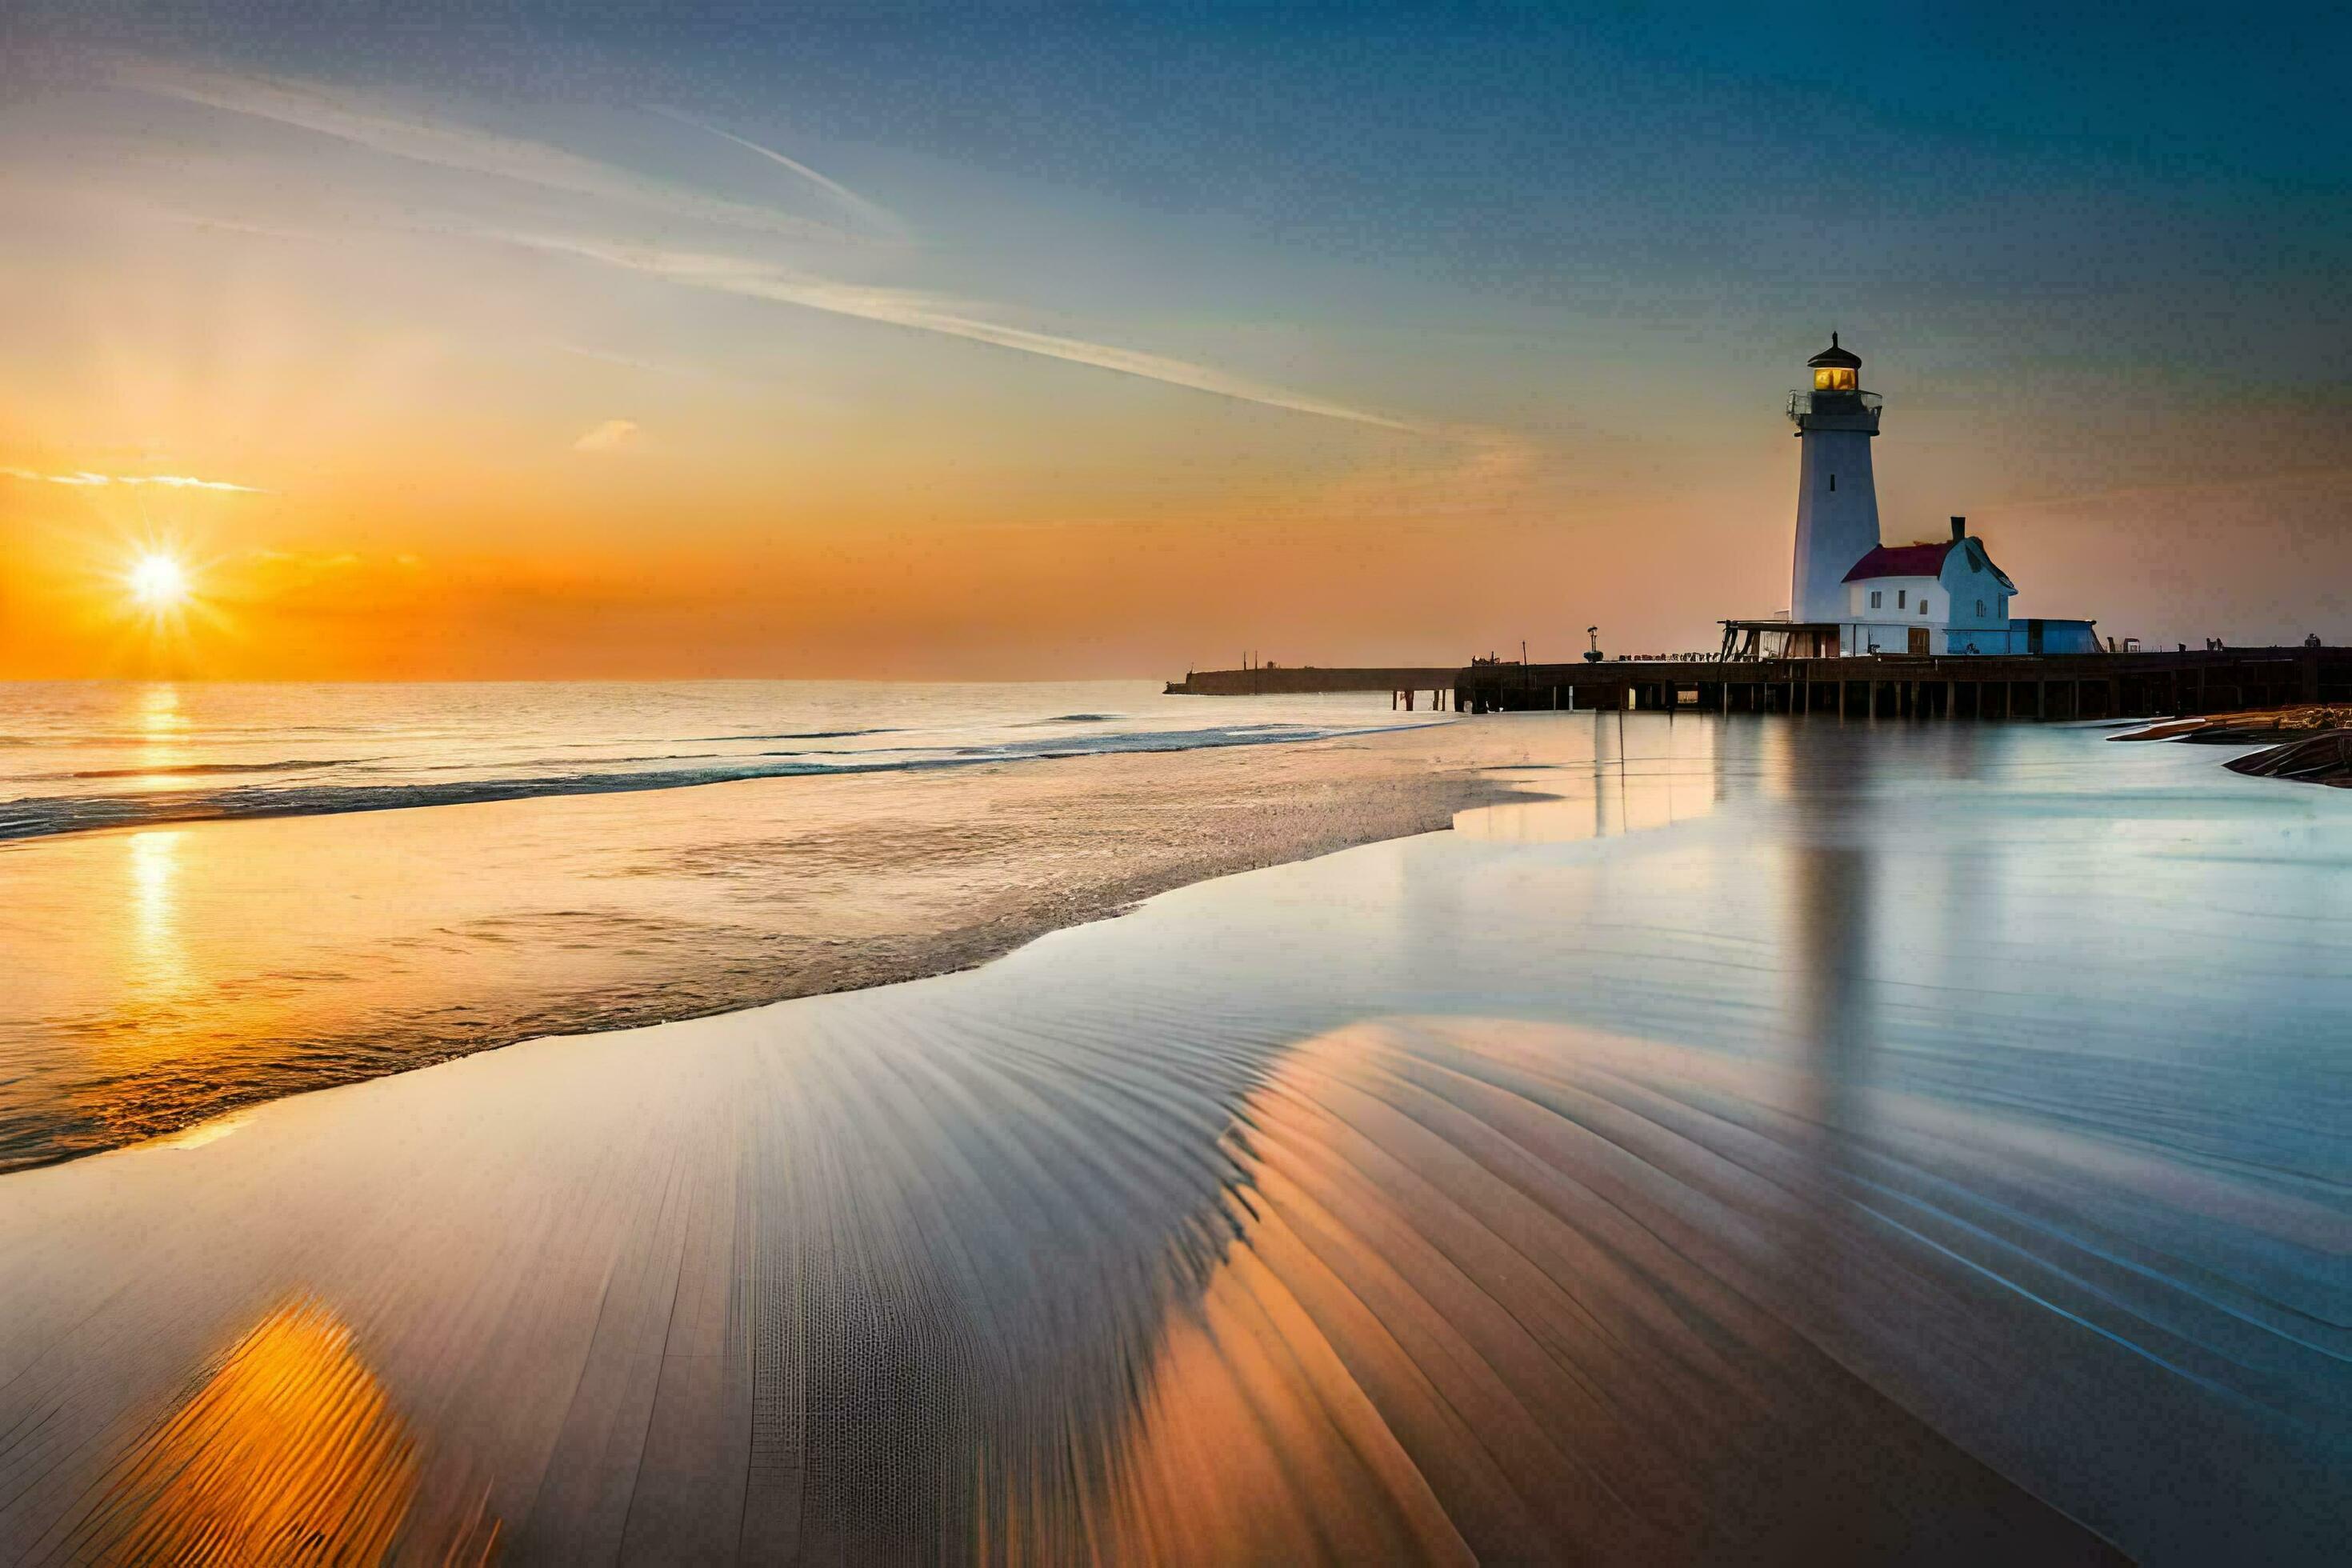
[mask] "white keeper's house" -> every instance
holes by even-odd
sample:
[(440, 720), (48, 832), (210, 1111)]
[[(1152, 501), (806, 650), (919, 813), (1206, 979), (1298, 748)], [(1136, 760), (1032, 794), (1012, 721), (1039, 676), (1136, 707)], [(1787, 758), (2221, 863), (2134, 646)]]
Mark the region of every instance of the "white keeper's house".
[(1958, 515), (1949, 520), (1949, 536), (1908, 542), (1885, 542), (1875, 497), (1871, 447), (1879, 434), (1883, 398), (1860, 387), (1861, 359), (1832, 335), (1831, 345), (1807, 362), (1811, 385), (1792, 392), (1787, 410), (1801, 440), (1800, 479), (1790, 612), (1784, 620), (1726, 622), (1725, 652), (1770, 657), (2063, 653), (2097, 651), (2099, 645), (2092, 620), (2018, 618), (2010, 613), (2017, 587)]
[[(1846, 573), (1838, 587), (1846, 596), (1839, 616), (1842, 647), (1850, 653), (1892, 652), (1970, 654), (2011, 651), (2009, 602), (2016, 585), (1990, 559), (1980, 541), (1965, 535), (1965, 520), (1955, 516), (1949, 541), (1874, 547)], [(2080, 623), (2087, 638), (2090, 623)]]

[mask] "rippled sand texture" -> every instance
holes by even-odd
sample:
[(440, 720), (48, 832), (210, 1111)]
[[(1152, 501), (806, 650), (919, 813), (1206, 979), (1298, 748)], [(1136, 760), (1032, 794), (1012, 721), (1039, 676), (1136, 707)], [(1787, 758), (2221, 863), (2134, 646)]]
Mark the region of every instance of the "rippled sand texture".
[[(1120, 921), (1058, 932), (984, 970), (646, 1031), (549, 1040), (259, 1108), (225, 1131), (0, 1179), (0, 1555), (70, 1562), (94, 1542), (170, 1538), (182, 1518), (389, 1518), (398, 1553), (425, 1561), (494, 1546), (520, 1561), (2329, 1561), (2352, 1500), (2344, 1068), (2339, 1060), (2352, 920), (2302, 868), (2345, 859), (2352, 817), (2220, 786), (2146, 748), (2097, 795), (2066, 782), (2096, 741), (1827, 737), (1792, 754), (1767, 731), (1685, 728), (1641, 755), (1541, 772), (1567, 804), (1180, 890)], [(299, 1350), (265, 1439), (215, 1413), (292, 1311)], [(251, 1492), (269, 1507), (166, 1505), (152, 1455), (186, 1450), (205, 1500)], [(2298, 912), (2250, 921), (2265, 889)]]
[[(404, 1524), (411, 1552), (436, 1558), (486, 1535), (464, 1478), (486, 1472), (500, 1530), (522, 1556), (548, 1561), (983, 1556), (1202, 1562), (1530, 1557), (1656, 1562), (1729, 1550), (1895, 1552), (1948, 1561), (2095, 1559), (2088, 1540), (1868, 1388), (1770, 1310), (1722, 1274), (1750, 1228), (1804, 1222), (1769, 1184), (1733, 1178), (1616, 1101), (1578, 1090), (1590, 1041), (1496, 1026), (1364, 1026), (1304, 1042), (1224, 1115), (1188, 1072), (982, 1037), (912, 1049), (869, 1016), (830, 1038), (664, 1053), (660, 1041), (489, 1058), (416, 1113), (378, 1105), (398, 1131), (354, 1131), (324, 1098), (195, 1151), (136, 1154), (170, 1204), (175, 1160), (241, 1165), (226, 1193), (207, 1180), (165, 1234), (85, 1210), (8, 1238), (63, 1274), (127, 1272), (163, 1287), (156, 1300), (106, 1302), (58, 1277), (11, 1363), (8, 1538), (67, 1561), (104, 1542), (125, 1562), (166, 1545), (222, 1562), (301, 1560), (307, 1521), (359, 1562)], [(142, 1418), (81, 1384), (93, 1375), (146, 1384)], [(651, 1121), (577, 1104), (614, 1091), (667, 1101)], [(189, 1394), (171, 1376), (228, 1337), (226, 1363)], [(420, 1440), (429, 1453), (437, 1510), (411, 1511)], [(273, 1305), (298, 1279), (343, 1314)], [(403, 1396), (398, 1415), (355, 1357), (367, 1346)]]
[(1245, 1106), (1236, 1156), (1249, 1185), (1229, 1201), (1242, 1237), (1160, 1360), (1144, 1417), (1118, 1452), (1153, 1489), (1117, 1518), (1117, 1552), (1194, 1561), (1444, 1556), (1622, 1561), (1853, 1559), (1876, 1561), (2098, 1560), (2095, 1545), (1866, 1387), (1763, 1302), (1802, 1299), (1804, 1258), (1739, 1258), (1737, 1231), (1775, 1222), (1770, 1189), (1655, 1121), (1663, 1104), (1614, 1075), (1657, 1066), (1644, 1047), (1536, 1028), (1365, 1026), (1307, 1041)]

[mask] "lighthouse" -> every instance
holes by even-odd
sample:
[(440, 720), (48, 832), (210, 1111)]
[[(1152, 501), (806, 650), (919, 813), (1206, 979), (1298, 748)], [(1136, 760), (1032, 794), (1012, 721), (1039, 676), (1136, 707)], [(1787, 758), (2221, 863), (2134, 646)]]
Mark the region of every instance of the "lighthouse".
[(1884, 543), (1874, 487), (1872, 443), (1879, 434), (1882, 398), (1860, 386), (1861, 360), (1832, 333), (1830, 346), (1806, 362), (1811, 384), (1790, 392), (1787, 410), (1800, 438), (1800, 481), (1789, 611), (1769, 619), (1724, 619), (1723, 660), (2097, 652), (2100, 646), (2094, 621), (2011, 616), (2017, 584), (1993, 562), (1983, 541), (1969, 532), (1964, 516), (1951, 516), (1949, 536)]
[(1859, 386), (1860, 356), (1843, 348), (1833, 331), (1830, 347), (1807, 361), (1811, 384), (1792, 393), (1788, 410), (1801, 442), (1800, 480), (1790, 616), (1795, 623), (1827, 623), (1846, 620), (1849, 598), (1845, 576), (1857, 562), (1881, 545), (1880, 528), (1873, 472), (1871, 443), (1878, 434), (1882, 399)]

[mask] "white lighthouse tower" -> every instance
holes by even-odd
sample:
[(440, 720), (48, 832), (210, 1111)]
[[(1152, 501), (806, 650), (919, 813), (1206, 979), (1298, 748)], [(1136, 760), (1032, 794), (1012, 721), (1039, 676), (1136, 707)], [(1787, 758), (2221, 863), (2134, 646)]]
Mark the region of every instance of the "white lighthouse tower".
[(1801, 456), (1790, 616), (1797, 623), (1833, 623), (1847, 618), (1848, 592), (1844, 582), (1850, 568), (1881, 543), (1870, 444), (1879, 432), (1880, 397), (1859, 388), (1860, 357), (1840, 346), (1833, 331), (1831, 346), (1808, 361), (1812, 384), (1792, 394), (1788, 413), (1798, 427)]

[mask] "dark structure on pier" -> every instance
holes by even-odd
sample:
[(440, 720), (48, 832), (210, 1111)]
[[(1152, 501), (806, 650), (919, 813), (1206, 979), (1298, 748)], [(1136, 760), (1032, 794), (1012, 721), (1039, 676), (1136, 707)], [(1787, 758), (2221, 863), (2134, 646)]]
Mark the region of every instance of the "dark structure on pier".
[(2352, 648), (2305, 647), (2032, 656), (1903, 656), (1738, 659), (1627, 659), (1565, 664), (1479, 662), (1462, 668), (1269, 668), (1195, 672), (1166, 688), (1170, 693), (1207, 695), (1390, 690), (1402, 707), (1407, 693), (1444, 692), (1450, 705), (1466, 712), (1628, 709), (2003, 720), (2129, 718), (2204, 714), (2302, 703), (2352, 702)]

